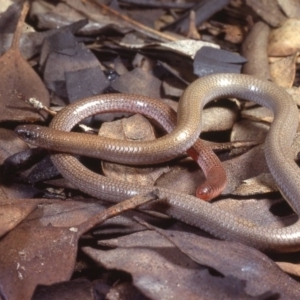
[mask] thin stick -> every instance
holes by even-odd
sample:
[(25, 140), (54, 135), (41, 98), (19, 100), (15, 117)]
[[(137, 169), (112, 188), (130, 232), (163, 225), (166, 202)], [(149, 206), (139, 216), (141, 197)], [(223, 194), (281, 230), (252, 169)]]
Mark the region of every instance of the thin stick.
[(29, 10), (29, 2), (27, 1), (25, 1), (19, 18), (14, 34), (11, 46), (12, 49), (18, 50), (19, 48), (19, 43), (22, 32), (23, 27), (25, 19), (26, 16)]
[(95, 225), (100, 224), (107, 220), (120, 214), (125, 211), (129, 210), (134, 209), (142, 205), (158, 199), (158, 195), (159, 193), (157, 189), (154, 189), (154, 190), (150, 192), (145, 195), (138, 195), (129, 199), (123, 201), (117, 204), (112, 206), (96, 215), (91, 218), (87, 221), (83, 223), (78, 226), (78, 233), (81, 234), (89, 230), (95, 226)]

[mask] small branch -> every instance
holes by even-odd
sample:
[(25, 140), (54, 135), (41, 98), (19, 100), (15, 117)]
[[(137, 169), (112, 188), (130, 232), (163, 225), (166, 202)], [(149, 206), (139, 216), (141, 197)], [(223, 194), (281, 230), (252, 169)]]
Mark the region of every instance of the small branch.
[(28, 103), (32, 106), (32, 107), (39, 111), (39, 110), (43, 110), (50, 114), (50, 115), (54, 116), (58, 113), (50, 109), (44, 105), (38, 100), (35, 98), (30, 98), (24, 101)]
[[(84, 3), (89, 3), (97, 7), (99, 7), (110, 14), (117, 17), (131, 25), (131, 27), (137, 31), (144, 33), (151, 37), (165, 42), (168, 41), (176, 41), (180, 38), (163, 33), (144, 25), (132, 19), (105, 5), (100, 3), (93, 0), (85, 0)], [(71, 1), (66, 1), (68, 5), (76, 9), (75, 5), (73, 5)], [(89, 16), (90, 19), (96, 21), (97, 23), (97, 20), (91, 16)]]
[(14, 34), (11, 46), (11, 49), (18, 50), (19, 48), (20, 37), (21, 37), (23, 27), (26, 15), (27, 15), (29, 8), (29, 2), (27, 1), (25, 1), (19, 18)]
[(78, 230), (79, 234), (82, 234), (87, 231), (91, 229), (97, 225), (98, 223), (98, 225), (106, 221), (106, 220), (116, 216), (128, 210), (134, 209), (142, 205), (158, 199), (158, 195), (159, 193), (158, 189), (156, 189), (144, 195), (139, 195), (123, 201), (117, 204), (112, 206), (96, 215), (91, 218), (87, 221), (83, 223), (78, 226)]

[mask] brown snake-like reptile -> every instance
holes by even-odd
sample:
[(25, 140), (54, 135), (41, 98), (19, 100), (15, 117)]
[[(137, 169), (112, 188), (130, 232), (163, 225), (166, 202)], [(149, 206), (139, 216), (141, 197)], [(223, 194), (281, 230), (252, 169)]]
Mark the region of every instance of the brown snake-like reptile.
[[(282, 194), (297, 214), (300, 215), (300, 171), (291, 152), (291, 147), (298, 125), (299, 119), (297, 106), (284, 90), (269, 82), (260, 80), (247, 75), (227, 74), (218, 74), (201, 78), (190, 84), (181, 97), (178, 112), (178, 125), (172, 133), (156, 141), (146, 142), (142, 148), (139, 142), (135, 144), (136, 149), (134, 153), (123, 145), (124, 141), (117, 142), (105, 147), (110, 154), (109, 160), (113, 160), (113, 154), (123, 147), (120, 153), (120, 157), (130, 158), (132, 162), (137, 164), (155, 156), (163, 157), (160, 161), (176, 156), (192, 146), (201, 132), (201, 111), (204, 105), (213, 100), (226, 97), (234, 97), (253, 101), (270, 109), (274, 114), (274, 119), (267, 136), (265, 143), (265, 153), (268, 166)], [(233, 215), (195, 197), (163, 188), (159, 188), (161, 200), (146, 207), (152, 209), (159, 210), (179, 220), (205, 230), (220, 238), (237, 241), (250, 245), (263, 250), (270, 250), (283, 252), (300, 250), (300, 220), (290, 226), (282, 228), (271, 228), (261, 227), (252, 222)], [(97, 107), (101, 106), (101, 96), (96, 96), (89, 99), (77, 102), (64, 108), (53, 120), (49, 129), (35, 125), (24, 125), (17, 128), (18, 135), (29, 143), (61, 151), (88, 155), (89, 148), (95, 146), (92, 141), (95, 137), (78, 136), (74, 133), (74, 139), (68, 134), (59, 131), (70, 131), (74, 125), (83, 119), (97, 112)], [(81, 190), (93, 196), (115, 202), (140, 194), (148, 193), (153, 187), (137, 185), (111, 179), (92, 172), (82, 165), (72, 154), (52, 154), (52, 161), (64, 177)], [(127, 95), (118, 95), (120, 104), (129, 100)], [(182, 147), (177, 149), (174, 145), (178, 142), (184, 141)], [(158, 146), (151, 148), (150, 144), (158, 141)], [(83, 150), (77, 150), (83, 145)], [(116, 97), (111, 95), (105, 97)]]

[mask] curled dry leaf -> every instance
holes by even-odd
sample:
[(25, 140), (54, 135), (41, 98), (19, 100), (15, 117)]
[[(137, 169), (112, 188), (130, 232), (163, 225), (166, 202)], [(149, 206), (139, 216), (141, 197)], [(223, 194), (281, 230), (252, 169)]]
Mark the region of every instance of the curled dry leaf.
[(219, 49), (220, 47), (216, 44), (211, 43), (209, 42), (201, 41), (197, 41), (190, 39), (186, 39), (188, 40), (181, 40), (170, 42), (162, 43), (159, 45), (163, 48), (170, 49), (181, 54), (185, 54), (193, 59), (198, 51), (203, 47), (210, 47)]
[[(222, 131), (231, 130), (234, 125), (238, 117), (239, 112), (237, 108), (233, 103), (227, 102), (225, 107), (219, 106), (213, 106), (206, 108), (202, 111), (202, 125), (201, 132)], [(161, 100), (170, 106), (176, 111), (178, 107), (178, 101), (166, 99)], [(218, 120), (218, 122), (215, 121)]]
[(273, 81), (275, 83), (280, 86), (285, 88), (289, 88), (292, 87), (295, 79), (296, 73), (296, 61), (298, 54), (295, 53), (295, 54), (284, 57), (273, 58), (271, 63), (270, 64), (270, 70)]
[(258, 106), (260, 107), (255, 107), (247, 109), (243, 109), (241, 113), (242, 117), (249, 120), (262, 122), (271, 123), (273, 120), (273, 115), (271, 111), (265, 107), (264, 107)]
[[(203, 110), (202, 128), (202, 132), (219, 131), (223, 131), (231, 129), (233, 126), (238, 117), (238, 110), (233, 108), (221, 107), (211, 107)], [(215, 121), (218, 120), (218, 122)]]
[(259, 0), (246, 0), (246, 4), (252, 8), (265, 22), (274, 27), (276, 27), (286, 20), (286, 18), (281, 11), (277, 1)]
[(49, 106), (49, 94), (42, 81), (32, 68), (22, 56), (20, 52), (18, 44), (25, 17), (27, 13), (29, 6), (28, 2), (25, 2), (14, 36), (14, 38), (10, 49), (5, 54), (0, 57), (0, 65), (1, 71), (0, 90), (1, 98), (0, 107), (2, 108), (2, 112), (0, 116), (0, 121), (8, 121), (12, 120), (17, 121), (23, 121), (32, 122), (40, 120), (43, 120), (42, 116), (33, 109), (30, 105), (25, 103), (25, 100), (33, 97), (40, 100), (45, 106)]
[(298, 0), (277, 0), (279, 5), (285, 14), (290, 18), (300, 18), (300, 4)]
[(300, 20), (296, 19), (287, 19), (282, 25), (281, 27), (272, 30), (269, 37), (268, 54), (270, 56), (287, 56), (295, 54), (300, 48), (300, 37), (297, 31), (300, 25)]
[(285, 272), (292, 275), (299, 277), (300, 277), (300, 268), (299, 264), (297, 264), (286, 262), (276, 262), (279, 267)]
[[(155, 138), (153, 128), (147, 119), (140, 115), (135, 115), (127, 119), (123, 119), (119, 120), (109, 123), (104, 123), (99, 131), (99, 135), (111, 138), (119, 139), (136, 140), (154, 140)], [(106, 162), (102, 162), (103, 173), (108, 177), (129, 182), (135, 183), (139, 183), (145, 185), (153, 185), (156, 180), (162, 173), (167, 172), (169, 168), (167, 166), (157, 167), (133, 167), (110, 163)]]

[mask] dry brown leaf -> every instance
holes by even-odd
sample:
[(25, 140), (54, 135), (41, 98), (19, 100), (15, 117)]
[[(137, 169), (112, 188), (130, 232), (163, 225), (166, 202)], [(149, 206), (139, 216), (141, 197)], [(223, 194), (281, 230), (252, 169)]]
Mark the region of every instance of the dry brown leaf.
[(300, 18), (300, 4), (298, 0), (277, 0), (279, 5), (286, 15), (290, 18)]
[(269, 56), (285, 56), (294, 55), (300, 48), (300, 37), (298, 33), (298, 29), (300, 25), (300, 19), (287, 19), (282, 25), (282, 26), (277, 29), (273, 29), (270, 34), (269, 38), (268, 53)]
[(287, 273), (295, 276), (300, 277), (300, 268), (299, 264), (297, 264), (286, 262), (276, 262), (276, 263), (283, 271)]
[(0, 272), (1, 292), (7, 299), (13, 299), (17, 300), (30, 299), (37, 284), (43, 284), (48, 285), (62, 281), (69, 280), (74, 268), (77, 251), (77, 243), (79, 236), (76, 226), (87, 220), (92, 216), (103, 210), (103, 207), (98, 204), (83, 202), (69, 202), (54, 200), (53, 204), (50, 200), (38, 199), (26, 200), (31, 202), (35, 205), (39, 204), (38, 208), (32, 213), (18, 226), (3, 237), (0, 244), (0, 262), (1, 268)]
[(287, 88), (286, 90), (293, 99), (297, 105), (298, 106), (300, 106), (300, 91), (299, 87), (294, 86), (290, 88)]
[(263, 122), (270, 123), (273, 121), (273, 115), (271, 111), (265, 107), (258, 106), (260, 107), (256, 107), (247, 109), (243, 109), (241, 113), (241, 116), (246, 119), (253, 121)]
[[(155, 136), (153, 128), (147, 119), (140, 115), (135, 115), (129, 118), (119, 120), (109, 123), (105, 123), (100, 127), (99, 135), (111, 138), (127, 140), (154, 140)], [(129, 182), (142, 184), (143, 185), (153, 185), (158, 177), (169, 169), (167, 166), (159, 167), (133, 167), (117, 164), (105, 162), (102, 162), (103, 173), (108, 177)]]
[(0, 164), (2, 164), (3, 163), (5, 159), (14, 154), (28, 149), (29, 148), (27, 144), (19, 138), (18, 137), (14, 131), (3, 128), (0, 128)]
[(138, 94), (147, 96), (155, 98), (160, 98), (160, 93), (161, 81), (150, 72), (145, 71), (140, 68), (136, 68), (131, 71), (124, 74), (116, 79), (111, 85), (114, 89), (122, 93), (127, 93)]
[(40, 78), (34, 71), (32, 68), (22, 56), (19, 49), (19, 40), (25, 17), (27, 13), (29, 6), (28, 2), (25, 2), (15, 33), (11, 48), (3, 55), (0, 58), (1, 77), (0, 86), (1, 102), (2, 112), (0, 116), (0, 121), (5, 121), (9, 120), (33, 122), (39, 120), (43, 120), (42, 116), (33, 109), (30, 105), (23, 102), (33, 97), (41, 101), (45, 106), (49, 106), (49, 96), (48, 92)]
[(296, 63), (297, 55), (299, 55), (295, 53), (295, 54), (288, 56), (284, 57), (274, 58), (271, 60), (270, 67), (270, 71), (272, 78), (273, 82), (282, 87), (287, 88), (288, 88), (292, 87), (295, 79), (296, 73)]
[(86, 279), (72, 280), (73, 281), (63, 282), (57, 283), (50, 286), (48, 285), (39, 285), (35, 291), (33, 296), (31, 300), (60, 300), (64, 299), (65, 300), (69, 299), (88, 300), (96, 300), (95, 296), (97, 292), (94, 286), (91, 282)]
[(233, 195), (245, 196), (261, 194), (268, 193), (276, 191), (278, 191), (278, 189), (274, 180), (271, 174), (269, 173), (263, 173), (257, 176), (243, 181), (241, 185), (237, 187), (235, 191), (234, 190)]
[[(262, 294), (270, 290), (284, 294), (288, 298), (299, 293), (299, 285), (278, 269), (276, 265), (264, 255), (258, 251), (238, 243), (225, 242), (204, 238), (190, 233), (160, 230), (158, 231), (168, 237), (168, 241), (156, 232), (148, 231), (99, 242), (100, 245), (113, 248), (109, 250), (93, 249), (87, 246), (82, 250), (98, 263), (108, 269), (120, 269), (132, 274), (134, 285), (141, 290), (144, 294), (152, 299), (169, 299), (176, 298), (178, 294), (183, 299), (217, 299), (221, 293), (224, 299), (248, 299), (252, 296)], [(220, 276), (212, 276), (207, 271), (208, 266), (223, 275)], [(293, 286), (290, 290), (286, 285)], [(175, 248), (169, 241), (176, 245)], [(247, 267), (247, 272), (243, 271)], [(247, 285), (243, 284), (246, 280)]]
[(288, 226), (293, 224), (297, 220), (297, 216), (291, 211), (288, 206), (283, 199), (271, 199), (267, 198), (253, 199), (254, 198), (240, 200), (228, 198), (225, 198), (213, 203), (217, 207), (243, 219), (248, 220), (252, 222), (253, 226), (258, 226), (262, 228), (266, 227), (271, 228), (280, 228)]
[(203, 111), (202, 118), (203, 116), (202, 123), (202, 132), (217, 131), (223, 131), (231, 129), (236, 121), (238, 117), (238, 111), (236, 108), (216, 107), (209, 107), (211, 108), (204, 109)]
[[(218, 271), (224, 276), (232, 276), (246, 281), (247, 285), (245, 289), (248, 294), (255, 295), (268, 292), (270, 290), (275, 293), (277, 292), (286, 297), (292, 297), (297, 295), (300, 288), (298, 283), (282, 272), (277, 268), (275, 263), (266, 256), (257, 250), (238, 243), (226, 241), (219, 241), (197, 236), (191, 233), (165, 230), (146, 225), (148, 228), (154, 230), (165, 237), (169, 241), (183, 253), (199, 264), (210, 267)], [(295, 290), (290, 293), (290, 289), (293, 284)], [(247, 273), (242, 269), (247, 268)], [(263, 280), (258, 280), (259, 277)]]
[[(260, 143), (260, 142), (264, 141), (265, 138), (269, 129), (269, 125), (263, 123), (251, 121), (252, 120), (242, 120), (240, 121), (235, 123), (232, 130), (231, 135), (231, 139), (229, 139), (233, 142), (238, 141), (256, 141)], [(240, 150), (236, 149), (238, 150), (233, 150), (233, 153), (236, 153)], [(265, 118), (266, 116), (265, 112), (261, 112), (264, 114)], [(270, 116), (267, 116), (268, 120), (270, 120)]]
[(242, 155), (229, 160), (223, 162), (223, 167), (225, 168), (227, 176), (227, 185), (224, 190), (222, 194), (229, 194), (233, 192), (244, 180), (257, 176), (262, 173), (268, 173), (268, 168), (265, 159), (263, 148), (260, 144)]
[(37, 204), (32, 201), (28, 201), (28, 202), (18, 199), (18, 201), (14, 200), (9, 203), (9, 201), (8, 201), (4, 204), (0, 203), (0, 237), (1, 237), (9, 231), (11, 230), (21, 222), (36, 208)]
[(247, 5), (251, 7), (263, 20), (272, 26), (275, 27), (279, 26), (280, 24), (286, 20), (286, 18), (281, 11), (277, 1), (261, 0), (246, 0)]
[[(226, 107), (216, 106), (205, 108), (202, 112), (202, 125), (201, 132), (222, 131), (231, 130), (234, 125), (238, 117), (239, 112), (236, 106), (231, 103)], [(178, 101), (169, 100), (164, 98), (162, 101), (171, 106), (176, 112), (178, 107)]]

